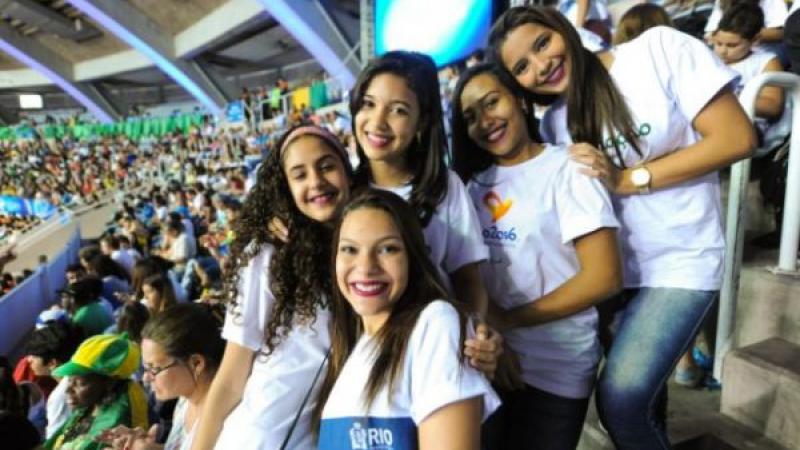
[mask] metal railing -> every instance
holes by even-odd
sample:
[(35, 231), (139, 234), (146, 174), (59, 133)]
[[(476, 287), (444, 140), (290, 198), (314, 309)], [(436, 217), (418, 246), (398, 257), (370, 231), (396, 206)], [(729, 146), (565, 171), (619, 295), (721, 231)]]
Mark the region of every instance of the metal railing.
[[(739, 97), (751, 121), (755, 116), (755, 105), (758, 92), (765, 86), (776, 86), (784, 89), (786, 99), (793, 101), (792, 134), (790, 144), (788, 170), (778, 266), (768, 269), (775, 274), (799, 276), (797, 260), (798, 245), (800, 244), (800, 106), (800, 76), (785, 72), (773, 72), (759, 75), (747, 84)], [(731, 169), (726, 225), (726, 248), (723, 281), (720, 296), (714, 370), (714, 378), (721, 379), (723, 358), (732, 347), (736, 323), (736, 315), (744, 242), (744, 224), (746, 212), (746, 200), (751, 164), (751, 159), (745, 159), (734, 164)]]

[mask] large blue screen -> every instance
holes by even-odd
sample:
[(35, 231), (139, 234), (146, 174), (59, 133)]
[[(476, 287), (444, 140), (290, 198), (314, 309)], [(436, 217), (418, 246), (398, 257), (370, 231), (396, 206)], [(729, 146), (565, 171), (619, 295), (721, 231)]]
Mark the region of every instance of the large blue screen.
[(390, 50), (414, 50), (429, 54), (441, 66), (468, 56), (474, 49), (484, 46), (491, 24), (493, 0), (375, 0), (375, 51), (378, 56)]

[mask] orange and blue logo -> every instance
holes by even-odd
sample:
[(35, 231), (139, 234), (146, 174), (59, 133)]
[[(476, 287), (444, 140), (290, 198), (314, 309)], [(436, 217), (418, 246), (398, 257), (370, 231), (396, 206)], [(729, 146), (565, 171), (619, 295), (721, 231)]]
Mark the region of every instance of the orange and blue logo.
[(503, 217), (510, 209), (512, 205), (512, 200), (503, 200), (498, 194), (493, 191), (489, 191), (483, 198), (483, 202), (486, 208), (488, 209), (492, 216), (492, 222), (495, 223)]

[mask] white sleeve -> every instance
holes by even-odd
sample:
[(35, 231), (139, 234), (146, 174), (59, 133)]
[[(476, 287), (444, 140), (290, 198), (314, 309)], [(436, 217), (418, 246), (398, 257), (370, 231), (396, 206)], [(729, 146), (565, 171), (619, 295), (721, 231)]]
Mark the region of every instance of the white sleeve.
[(615, 228), (619, 227), (608, 192), (599, 180), (580, 173), (578, 164), (569, 160), (562, 170), (560, 179), (557, 183), (556, 194), (556, 207), (561, 231), (562, 243), (566, 244), (581, 236), (606, 227)]
[(715, 32), (722, 17), (722, 13), (720, 5), (719, 0), (715, 0), (712, 11), (706, 23), (704, 30), (706, 35)]
[(425, 308), (418, 319), (408, 345), (407, 351), (409, 355), (406, 359), (410, 365), (411, 418), (417, 426), (434, 411), (449, 404), (476, 397), (483, 397), (483, 417), (484, 421), (499, 405), (499, 400), (485, 377), (473, 368), (459, 361), (461, 346), (459, 339), (460, 328), (458, 315), (453, 306), (444, 301), (435, 301)]
[(760, 5), (764, 13), (765, 28), (782, 28), (788, 16), (788, 9), (786, 3), (782, 0), (762, 0)]
[(669, 27), (658, 27), (647, 32), (651, 54), (662, 79), (667, 81), (668, 92), (686, 118), (692, 121), (714, 96), (721, 90), (739, 79), (739, 75), (727, 66), (701, 41)]
[(454, 172), (448, 170), (448, 191), (446, 196), (447, 220), (447, 241), (446, 252), (443, 263), (444, 267), (448, 274), (451, 274), (460, 268), (468, 264), (488, 260), (489, 252), (482, 238), (480, 223), (472, 202), (466, 191), (465, 186)]
[(274, 302), (274, 298), (269, 287), (267, 275), (271, 253), (270, 249), (266, 249), (253, 258), (241, 272), (238, 289), (236, 306), (227, 311), (222, 336), (225, 339), (255, 351), (260, 350), (264, 338), (263, 334), (268, 315)]

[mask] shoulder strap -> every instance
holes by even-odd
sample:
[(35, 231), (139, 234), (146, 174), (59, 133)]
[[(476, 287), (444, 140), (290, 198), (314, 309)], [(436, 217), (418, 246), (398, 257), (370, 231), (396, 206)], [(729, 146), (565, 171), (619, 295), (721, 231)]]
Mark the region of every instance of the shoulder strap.
[(288, 430), (285, 438), (279, 450), (286, 450), (290, 439), (297, 424), (304, 408), (308, 401), (322, 371), (330, 354), (330, 349), (328, 349), (323, 360), (320, 365), (311, 384)]

